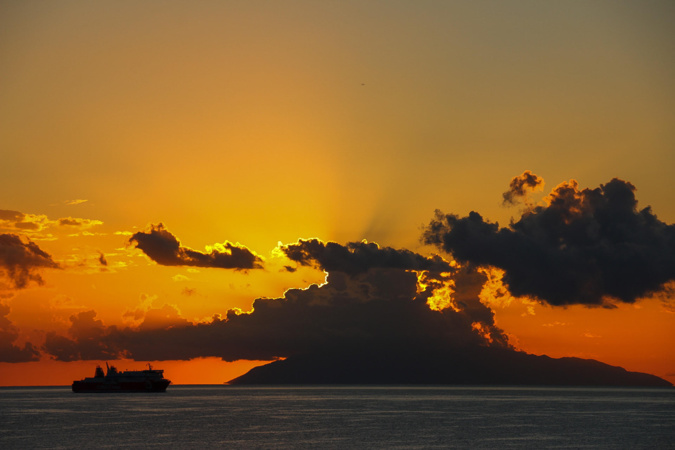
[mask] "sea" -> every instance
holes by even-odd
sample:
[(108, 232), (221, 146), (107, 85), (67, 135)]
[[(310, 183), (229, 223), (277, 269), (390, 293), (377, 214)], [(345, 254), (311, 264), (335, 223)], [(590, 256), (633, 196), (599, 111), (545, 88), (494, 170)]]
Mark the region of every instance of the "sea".
[(415, 449), (438, 448), (483, 449), (543, 449), (547, 448), (600, 449), (675, 449), (675, 388), (483, 387), (415, 386), (267, 386), (172, 386), (164, 393), (102, 394), (75, 394), (67, 387), (24, 387), (0, 388), (0, 449), (141, 448), (343, 449), (358, 448)]

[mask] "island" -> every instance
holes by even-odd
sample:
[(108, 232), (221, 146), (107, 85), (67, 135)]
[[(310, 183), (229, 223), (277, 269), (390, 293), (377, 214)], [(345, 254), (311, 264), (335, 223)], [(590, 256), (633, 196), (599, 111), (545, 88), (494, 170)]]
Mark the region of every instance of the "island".
[(230, 385), (346, 384), (351, 385), (415, 384), (452, 385), (523, 385), (576, 386), (627, 386), (668, 387), (673, 385), (666, 380), (651, 374), (630, 371), (594, 360), (571, 357), (554, 358), (543, 355), (535, 355), (510, 349), (483, 347), (473, 347), (469, 349), (435, 352), (419, 351), (406, 354), (393, 351), (336, 351), (317, 354), (296, 355), (253, 368), (245, 374), (226, 382)]

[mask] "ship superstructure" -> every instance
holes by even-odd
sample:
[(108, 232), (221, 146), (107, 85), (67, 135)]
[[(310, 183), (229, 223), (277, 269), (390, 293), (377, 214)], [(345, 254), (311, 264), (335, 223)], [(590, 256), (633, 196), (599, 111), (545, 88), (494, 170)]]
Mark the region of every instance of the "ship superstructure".
[(106, 363), (106, 371), (105, 375), (101, 366), (97, 366), (94, 377), (88, 377), (78, 381), (74, 381), (72, 385), (73, 392), (94, 392), (98, 393), (115, 392), (165, 392), (171, 381), (163, 377), (163, 370), (156, 370), (148, 363), (148, 370), (134, 371), (118, 371), (115, 366), (111, 366)]

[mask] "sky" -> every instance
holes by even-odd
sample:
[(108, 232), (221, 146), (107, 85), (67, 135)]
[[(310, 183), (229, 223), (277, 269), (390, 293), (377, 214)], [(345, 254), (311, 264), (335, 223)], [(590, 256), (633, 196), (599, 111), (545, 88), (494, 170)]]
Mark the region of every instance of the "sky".
[(590, 358), (675, 381), (675, 86), (675, 4), (667, 1), (449, 1), (215, 1), (30, 1), (0, 3), (0, 385), (63, 385), (92, 374), (96, 364), (114, 360), (120, 368), (139, 369), (152, 360), (175, 383), (222, 383), (264, 362), (321, 346), (429, 344), (430, 340), (504, 346), (536, 354)]

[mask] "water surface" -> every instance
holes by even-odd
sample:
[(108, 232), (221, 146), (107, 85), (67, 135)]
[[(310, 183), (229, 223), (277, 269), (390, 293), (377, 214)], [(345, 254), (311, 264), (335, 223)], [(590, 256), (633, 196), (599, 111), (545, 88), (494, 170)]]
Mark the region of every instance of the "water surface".
[(282, 387), (170, 386), (166, 393), (110, 394), (74, 394), (67, 388), (0, 388), (0, 448), (117, 448), (121, 447), (144, 448), (538, 448), (675, 449), (675, 389), (665, 388), (422, 387)]

